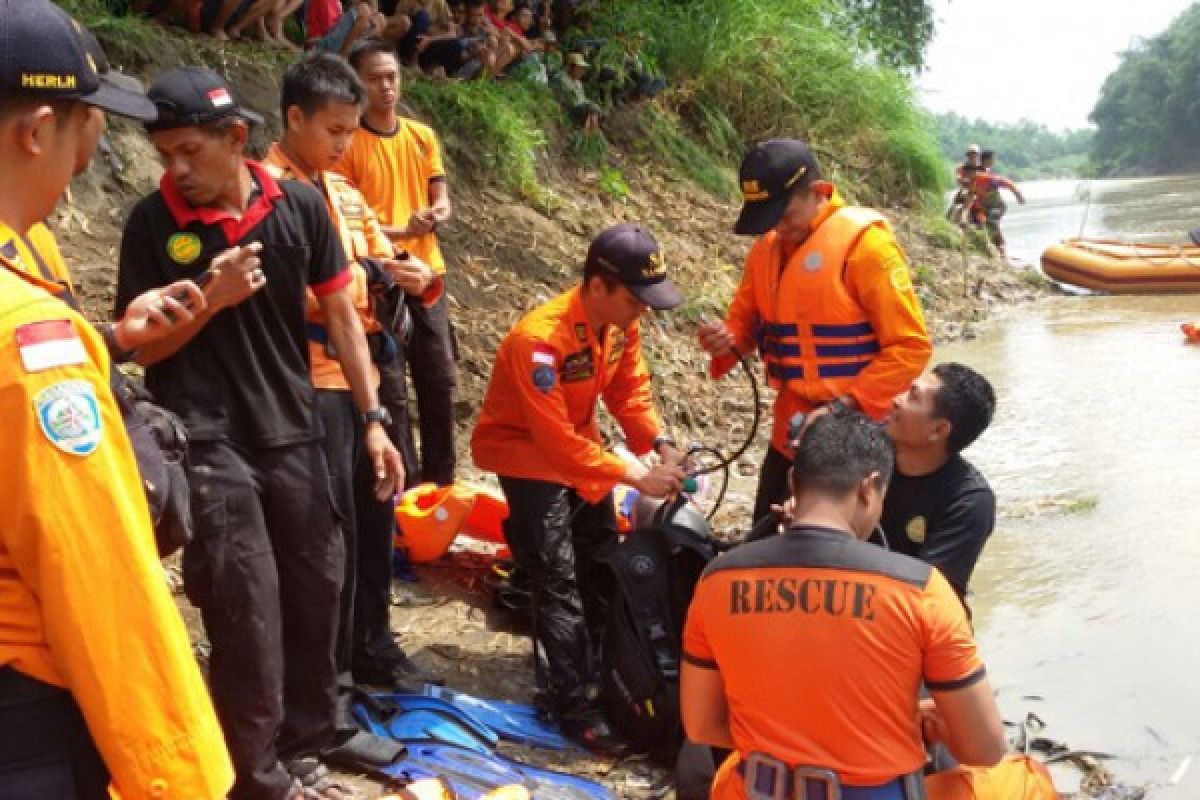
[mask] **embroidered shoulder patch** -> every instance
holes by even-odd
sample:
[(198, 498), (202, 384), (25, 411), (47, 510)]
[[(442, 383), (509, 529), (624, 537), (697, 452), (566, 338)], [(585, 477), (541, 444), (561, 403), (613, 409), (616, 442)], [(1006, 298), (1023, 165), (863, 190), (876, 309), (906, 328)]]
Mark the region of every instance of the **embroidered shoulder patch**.
[(557, 379), (556, 372), (553, 367), (541, 363), (532, 370), (532, 381), (535, 387), (540, 391), (548, 394), (553, 388)]
[(96, 450), (102, 438), (102, 423), (94, 387), (88, 380), (70, 380), (57, 383), (42, 389), (34, 398), (33, 405), (41, 429), (48, 440), (62, 451), (73, 455), (88, 456)]
[(889, 273), (889, 280), (892, 287), (898, 292), (905, 293), (913, 290), (913, 285), (910, 271), (907, 264), (901, 259), (898, 259), (889, 263), (890, 268)]

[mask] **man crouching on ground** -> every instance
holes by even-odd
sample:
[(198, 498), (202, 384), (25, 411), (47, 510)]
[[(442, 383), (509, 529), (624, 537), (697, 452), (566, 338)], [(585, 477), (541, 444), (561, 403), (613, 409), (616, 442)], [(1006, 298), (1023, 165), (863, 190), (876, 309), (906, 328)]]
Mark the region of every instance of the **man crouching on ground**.
[[(518, 567), (531, 578), (537, 685), (566, 734), (596, 753), (620, 750), (620, 741), (597, 704), (598, 657), (612, 580), (604, 559), (617, 537), (612, 488), (622, 482), (656, 498), (679, 490), (683, 477), (674, 443), (664, 437), (650, 394), (650, 376), (641, 352), (640, 317), (649, 309), (671, 309), (680, 303), (680, 294), (668, 280), (658, 245), (648, 231), (622, 223), (600, 233), (589, 249), (581, 283), (527, 314), (507, 335), (500, 347), (471, 447), (476, 466), (498, 473), (510, 512), (503, 529)], [(596, 421), (596, 406), (601, 397), (622, 428), (635, 455), (657, 451), (665, 463), (648, 469), (639, 463), (629, 464), (604, 449)]]

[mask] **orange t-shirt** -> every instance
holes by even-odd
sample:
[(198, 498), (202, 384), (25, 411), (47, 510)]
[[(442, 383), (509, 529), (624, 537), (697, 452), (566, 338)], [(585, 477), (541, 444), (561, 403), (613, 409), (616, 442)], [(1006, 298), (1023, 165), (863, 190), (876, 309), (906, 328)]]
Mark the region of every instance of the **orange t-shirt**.
[(576, 286), (527, 314), (506, 336), (496, 356), (490, 382), (472, 438), (472, 456), (477, 467), (506, 476), (547, 481), (573, 487), (589, 503), (599, 502), (623, 477), (627, 466), (622, 459), (604, 448), (596, 419), (596, 403), (601, 399), (626, 433), (630, 450), (639, 455), (649, 452), (661, 428), (650, 394), (650, 377), (640, 347), (640, 324), (636, 321), (623, 331), (611, 326), (600, 340), (590, 328), (583, 307), (580, 289)]
[[(349, 178), (362, 193), (385, 227), (405, 228), (413, 213), (430, 205), (430, 186), (432, 182), (446, 180), (440, 145), (432, 128), (418, 122), (398, 116), (395, 133), (382, 134), (363, 127), (355, 132), (349, 148), (335, 170)], [(425, 235), (395, 240), (396, 244), (426, 262), (438, 276), (445, 273), (445, 263), (434, 232)]]
[(71, 692), (120, 794), (125, 800), (165, 797), (215, 800), (226, 796), (234, 778), (222, 733), (191, 648), (188, 634), (163, 579), (141, 479), (121, 417), (109, 386), (109, 357), (100, 336), (80, 316), (49, 294), (58, 288), (0, 257), (0, 410), (6, 423), (0, 451), (0, 591), (0, 665)]
[[(843, 531), (806, 527), (737, 548), (713, 561), (696, 589), (684, 631), (684, 657), (691, 666), (719, 670), (729, 706), (730, 727), (737, 754), (764, 753), (788, 764), (831, 768), (846, 785), (875, 786), (916, 770), (926, 761), (916, 712), (921, 681), (934, 690), (961, 688), (983, 679), (985, 672), (959, 599), (939, 572), (923, 562), (861, 542)], [(745, 797), (741, 775), (727, 766), (714, 787), (712, 798), (739, 800)]]

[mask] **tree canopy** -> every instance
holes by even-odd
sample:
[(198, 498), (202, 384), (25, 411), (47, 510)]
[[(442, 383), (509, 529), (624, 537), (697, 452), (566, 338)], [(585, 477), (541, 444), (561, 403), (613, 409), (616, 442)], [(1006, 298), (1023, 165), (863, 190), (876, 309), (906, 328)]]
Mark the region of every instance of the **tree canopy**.
[(1200, 43), (1200, 4), (1195, 4), (1179, 15), (1163, 33), (1151, 38), (1137, 41), (1122, 54), (1118, 68), (1106, 78), (1090, 119), (1097, 126), (1090, 157), (1101, 175), (1153, 174), (1200, 170)]
[(978, 119), (972, 120), (954, 113), (936, 115), (938, 142), (943, 155), (954, 164), (960, 162), (967, 147), (972, 143), (996, 152), (998, 171), (1010, 177), (1021, 179), (1079, 176), (1089, 170), (1087, 160), (1094, 132), (1086, 129), (1058, 133), (1049, 130), (1043, 125), (1027, 120), (1012, 124), (997, 124)]

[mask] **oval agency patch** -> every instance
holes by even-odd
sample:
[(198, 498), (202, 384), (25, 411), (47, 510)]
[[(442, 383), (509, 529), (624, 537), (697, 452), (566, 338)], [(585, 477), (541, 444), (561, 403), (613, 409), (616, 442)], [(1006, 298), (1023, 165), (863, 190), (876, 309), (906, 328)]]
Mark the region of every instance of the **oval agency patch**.
[(889, 278), (892, 286), (896, 291), (903, 292), (907, 292), (913, 290), (913, 285), (910, 272), (907, 265), (903, 261), (893, 266), (890, 272)]
[(102, 423), (94, 386), (87, 380), (70, 380), (56, 383), (41, 390), (34, 398), (34, 409), (40, 426), (47, 439), (62, 451), (73, 455), (86, 456), (96, 451), (102, 436)]
[(811, 272), (815, 272), (821, 269), (823, 265), (823, 254), (819, 251), (814, 251), (807, 254), (804, 259), (803, 264), (805, 270)]
[(535, 387), (544, 393), (548, 393), (553, 389), (556, 379), (556, 374), (553, 367), (543, 364), (539, 364), (532, 372), (532, 379)]
[(176, 264), (187, 265), (193, 263), (202, 253), (202, 242), (197, 234), (189, 232), (177, 232), (168, 238), (166, 245), (167, 254)]
[(916, 543), (922, 543), (926, 540), (927, 524), (925, 518), (920, 515), (909, 520), (905, 529), (906, 536), (912, 541)]

